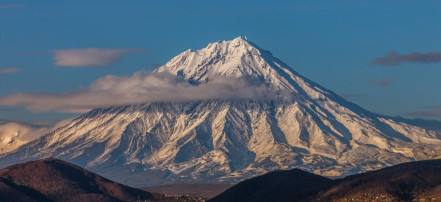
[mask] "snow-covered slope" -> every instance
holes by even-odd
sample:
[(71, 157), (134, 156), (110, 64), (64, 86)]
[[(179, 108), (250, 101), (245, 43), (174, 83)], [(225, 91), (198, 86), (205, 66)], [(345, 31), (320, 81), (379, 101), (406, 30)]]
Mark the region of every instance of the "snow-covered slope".
[(248, 99), (215, 99), (180, 102), (159, 102), (92, 110), (50, 133), (2, 157), (0, 161), (1, 166), (36, 158), (52, 156), (80, 165), (114, 180), (135, 186), (177, 182), (231, 182), (258, 175), (271, 170), (292, 168), (296, 167), (309, 170), (322, 175), (335, 176), (351, 174), (408, 161), (441, 158), (441, 134), (397, 121), (369, 112), (354, 104), (346, 101), (334, 93), (303, 77), (268, 52), (243, 38), (239, 37), (231, 41), (222, 41), (209, 44), (206, 48), (196, 51), (189, 50), (177, 56), (156, 71), (161, 72), (169, 72), (190, 82), (195, 85), (200, 85), (217, 80), (219, 77), (243, 79), (252, 85), (263, 86), (272, 94), (267, 97)]

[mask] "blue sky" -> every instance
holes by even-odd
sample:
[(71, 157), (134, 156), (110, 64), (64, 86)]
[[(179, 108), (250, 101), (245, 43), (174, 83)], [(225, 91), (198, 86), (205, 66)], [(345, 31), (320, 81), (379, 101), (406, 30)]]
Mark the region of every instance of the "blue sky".
[[(0, 98), (20, 93), (64, 93), (86, 87), (98, 79), (108, 75), (125, 76), (140, 70), (152, 71), (159, 64), (163, 64), (176, 55), (188, 49), (199, 49), (214, 41), (232, 39), (238, 36), (245, 36), (289, 65), (297, 72), (369, 110), (387, 115), (441, 120), (441, 63), (437, 58), (441, 48), (441, 1), (226, 1), (34, 1), (0, 0)], [(93, 53), (93, 49), (114, 51), (106, 58), (112, 62), (89, 65), (70, 65), (54, 58), (62, 50), (89, 50)], [(23, 107), (0, 106), (0, 119), (27, 121), (62, 119), (76, 115), (69, 113), (57, 113), (52, 111), (30, 112)], [(375, 58), (384, 57), (393, 50), (399, 55), (391, 59), (398, 61), (396, 65), (372, 64)], [(419, 52), (419, 57), (413, 57), (412, 52)]]

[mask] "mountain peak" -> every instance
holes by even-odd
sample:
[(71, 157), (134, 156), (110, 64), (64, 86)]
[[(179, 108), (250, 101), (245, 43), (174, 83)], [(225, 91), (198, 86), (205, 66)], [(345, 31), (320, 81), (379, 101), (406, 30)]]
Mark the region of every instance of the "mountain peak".
[(246, 37), (238, 37), (229, 41), (220, 41), (208, 44), (208, 46), (202, 49), (194, 51), (188, 50), (182, 53), (174, 58), (156, 71), (159, 72), (169, 72), (175, 75), (184, 77), (186, 79), (201, 83), (208, 81), (212, 76), (222, 76), (266, 78), (271, 74), (275, 72), (274, 67), (274, 62), (281, 63), (278, 59), (274, 58), (269, 51), (265, 51), (252, 42), (248, 41)]
[(292, 97), (294, 95), (298, 95), (297, 97), (311, 98), (315, 99), (325, 97), (321, 94), (332, 94), (327, 90), (304, 78), (287, 65), (280, 60), (276, 58), (268, 51), (261, 48), (244, 37), (238, 37), (229, 41), (220, 41), (208, 44), (208, 46), (202, 49), (194, 51), (188, 50), (173, 58), (167, 63), (156, 70), (156, 72), (168, 72), (173, 75), (181, 77), (192, 83), (198, 84), (216, 80), (220, 77), (228, 77), (244, 79), (251, 84), (265, 85), (269, 91), (274, 92), (280, 98)]
[(260, 49), (259, 47), (252, 42), (250, 41), (245, 37), (240, 36), (232, 40), (227, 41), (225, 40), (214, 42), (209, 44), (206, 48), (210, 49), (211, 48), (215, 46), (219, 47), (228, 48), (231, 50), (238, 49), (244, 49), (253, 48)]
[(234, 39), (233, 38), (233, 42), (235, 40), (243, 41), (247, 42), (248, 40), (246, 36), (239, 36)]

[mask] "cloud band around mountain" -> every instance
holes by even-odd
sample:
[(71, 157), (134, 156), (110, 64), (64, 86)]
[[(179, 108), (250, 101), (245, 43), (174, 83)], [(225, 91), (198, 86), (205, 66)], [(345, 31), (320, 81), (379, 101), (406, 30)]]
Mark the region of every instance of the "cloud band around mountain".
[(55, 66), (68, 67), (84, 67), (91, 66), (102, 67), (111, 65), (121, 60), (124, 54), (130, 53), (141, 52), (147, 52), (143, 49), (106, 49), (89, 48), (85, 49), (68, 49), (54, 50), (50, 52), (54, 55), (53, 58), (55, 61)]
[(150, 102), (169, 102), (192, 101), (210, 99), (270, 99), (275, 96), (265, 85), (239, 78), (220, 76), (214, 77), (209, 82), (196, 85), (192, 84), (180, 77), (166, 73), (155, 73), (137, 72), (130, 76), (106, 76), (95, 81), (88, 87), (69, 92), (62, 94), (37, 94), (23, 93), (15, 94), (0, 98), (0, 105), (7, 106), (24, 106), (29, 110), (33, 112), (39, 112), (55, 110), (61, 112), (81, 113), (86, 112), (94, 108), (98, 108), (122, 105), (147, 103)]
[(19, 72), (23, 69), (16, 67), (12, 67), (10, 68), (6, 68), (0, 69), (0, 74), (10, 74)]
[(18, 8), (23, 7), (25, 6), (22, 4), (0, 4), (0, 9), (14, 8)]
[(436, 63), (441, 62), (441, 53), (439, 52), (434, 51), (426, 53), (413, 52), (407, 55), (397, 53), (396, 51), (392, 51), (383, 57), (378, 57), (373, 60), (371, 64), (375, 65), (394, 66), (404, 62), (411, 63), (424, 63), (422, 64)]
[(387, 78), (375, 78), (371, 80), (370, 83), (371, 85), (375, 85), (379, 87), (384, 87), (390, 85), (391, 81), (391, 79)]
[(422, 110), (415, 111), (405, 114), (413, 117), (428, 118), (434, 118), (441, 117), (441, 106), (427, 106), (422, 108), (425, 108)]

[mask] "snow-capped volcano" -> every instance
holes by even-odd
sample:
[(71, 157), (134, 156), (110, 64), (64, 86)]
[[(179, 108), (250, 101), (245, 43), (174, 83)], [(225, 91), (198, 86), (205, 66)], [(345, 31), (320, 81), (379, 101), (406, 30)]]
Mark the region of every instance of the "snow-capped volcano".
[(222, 41), (209, 44), (206, 48), (195, 51), (188, 50), (177, 56), (156, 71), (159, 72), (169, 72), (177, 76), (181, 76), (187, 80), (198, 83), (204, 83), (209, 81), (218, 76), (234, 77), (247, 79), (257, 83), (261, 82), (274, 91), (289, 91), (293, 94), (303, 94), (317, 98), (318, 95), (314, 93), (309, 95), (301, 88), (305, 88), (305, 85), (316, 85), (311, 82), (308, 84), (305, 79), (292, 70), (289, 66), (273, 56), (270, 52), (262, 49), (253, 43), (248, 41), (245, 38), (239, 37), (231, 41)]
[(441, 158), (441, 134), (418, 127), (399, 122), (371, 113), (352, 103), (346, 101), (334, 93), (301, 76), (288, 66), (264, 50), (244, 38), (240, 37), (230, 41), (222, 41), (209, 44), (206, 48), (196, 51), (187, 50), (159, 68), (155, 72), (168, 72), (195, 85), (204, 85), (221, 80), (246, 80), (248, 84), (272, 93), (262, 93), (263, 96), (220, 99), (209, 99), (180, 102), (157, 102), (92, 110), (50, 133), (3, 156), (0, 160), (2, 166), (50, 155), (85, 167), (113, 180), (136, 186), (162, 183), (185, 182), (233, 182), (277, 169), (301, 168), (329, 176), (337, 176), (350, 174), (408, 161), (437, 158)]

